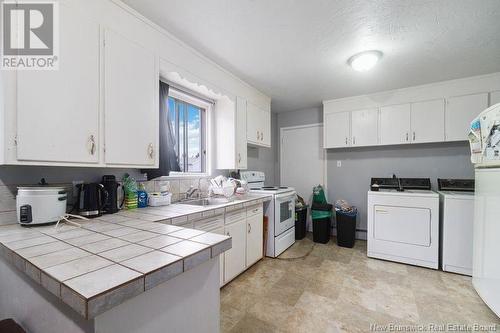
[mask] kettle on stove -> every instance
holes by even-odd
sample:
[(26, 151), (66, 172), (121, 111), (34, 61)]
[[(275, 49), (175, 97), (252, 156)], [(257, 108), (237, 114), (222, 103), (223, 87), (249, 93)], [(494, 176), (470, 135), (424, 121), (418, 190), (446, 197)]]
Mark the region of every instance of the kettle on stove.
[(109, 196), (107, 191), (102, 184), (94, 183), (83, 183), (77, 185), (77, 192), (78, 192), (76, 204), (74, 208), (77, 214), (86, 217), (96, 217), (101, 216), (104, 211), (104, 208)]

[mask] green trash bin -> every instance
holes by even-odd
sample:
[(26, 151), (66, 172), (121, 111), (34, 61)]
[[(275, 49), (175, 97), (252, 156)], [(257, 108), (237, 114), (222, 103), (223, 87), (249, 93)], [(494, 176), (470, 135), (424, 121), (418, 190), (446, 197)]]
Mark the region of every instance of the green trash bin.
[(311, 214), (313, 226), (313, 241), (319, 243), (328, 243), (330, 239), (331, 227), (332, 212), (333, 206), (327, 203), (326, 198), (323, 187), (319, 185), (313, 188), (313, 201), (311, 209)]

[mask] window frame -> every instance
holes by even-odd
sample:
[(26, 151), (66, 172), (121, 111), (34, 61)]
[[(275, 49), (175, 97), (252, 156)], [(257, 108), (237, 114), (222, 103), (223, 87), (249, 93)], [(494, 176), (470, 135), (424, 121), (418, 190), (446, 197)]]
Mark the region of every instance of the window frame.
[[(170, 86), (168, 96), (181, 102), (182, 103), (189, 104), (199, 108), (202, 110), (201, 115), (200, 124), (202, 155), (202, 172), (190, 172), (186, 171), (174, 172), (169, 172), (169, 177), (190, 176), (209, 176), (211, 168), (211, 153), (209, 148), (210, 147), (210, 116), (214, 103), (208, 100), (196, 97), (196, 96), (180, 89), (176, 87)], [(187, 135), (188, 135), (187, 131), (184, 131), (184, 152), (188, 144)], [(179, 113), (177, 110), (175, 119), (178, 129)], [(183, 161), (187, 161), (188, 157), (186, 153)]]

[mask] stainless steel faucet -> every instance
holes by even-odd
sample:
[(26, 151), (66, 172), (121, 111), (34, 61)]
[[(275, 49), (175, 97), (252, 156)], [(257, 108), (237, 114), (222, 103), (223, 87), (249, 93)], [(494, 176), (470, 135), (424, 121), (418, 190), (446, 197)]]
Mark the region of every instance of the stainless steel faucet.
[(197, 192), (199, 192), (199, 189), (191, 185), (187, 192), (186, 193), (186, 199), (189, 199), (193, 197), (193, 195)]
[(397, 190), (398, 192), (402, 192), (404, 191), (404, 187), (402, 186), (401, 179), (399, 178), (394, 174), (393, 173), (393, 178), (396, 182), (397, 180), (397, 186), (398, 184)]

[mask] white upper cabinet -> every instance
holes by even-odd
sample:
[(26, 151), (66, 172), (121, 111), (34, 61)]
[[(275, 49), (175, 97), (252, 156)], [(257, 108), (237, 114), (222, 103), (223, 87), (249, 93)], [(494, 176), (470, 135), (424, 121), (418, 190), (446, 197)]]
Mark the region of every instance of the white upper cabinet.
[(271, 116), (270, 111), (262, 109), (250, 102), (247, 102), (247, 142), (253, 145), (265, 147), (271, 147)]
[(331, 148), (348, 147), (350, 144), (350, 112), (335, 112), (333, 113), (324, 113), (324, 148)]
[(478, 114), (486, 109), (488, 105), (488, 93), (479, 93), (481, 94), (476, 94), (447, 98), (445, 117), (446, 131), (446, 141), (463, 141), (467, 140), (468, 130), (469, 132), (470, 123)]
[(271, 147), (271, 134), (272, 136), (271, 129), (271, 112), (266, 110), (261, 109), (261, 119), (262, 123), (261, 128), (262, 133), (261, 136), (261, 140), (262, 144), (266, 147)]
[(490, 106), (495, 104), (500, 103), (500, 91), (495, 91), (490, 93)]
[(445, 106), (444, 99), (440, 99), (438, 100), (434, 100), (412, 103), (411, 106), (411, 143), (440, 142), (444, 141), (445, 117)]
[(105, 130), (105, 163), (115, 165), (148, 166), (158, 166), (159, 113), (158, 96), (159, 77), (156, 58), (154, 54), (140, 45), (113, 31), (105, 30), (104, 63), (105, 72), (104, 79), (104, 94), (105, 106), (104, 110)]
[(401, 144), (410, 143), (410, 104), (400, 104), (402, 105), (385, 106), (380, 108), (380, 143), (384, 145)]
[(237, 96), (236, 111), (236, 169), (247, 169), (247, 103), (246, 99)]
[(214, 130), (215, 142), (214, 148), (216, 152), (216, 169), (247, 169), (247, 100), (238, 96), (235, 101), (228, 98), (223, 98), (218, 100), (215, 106), (215, 113), (214, 118), (215, 126)]
[(354, 111), (351, 112), (351, 125), (352, 127), (351, 132), (352, 146), (363, 146), (378, 145), (378, 108), (373, 108), (369, 109)]
[(99, 144), (101, 140), (99, 136), (99, 63), (100, 37), (99, 24), (92, 21), (65, 4), (60, 4), (60, 41), (59, 70), (49, 71), (18, 71), (17, 90), (17, 160), (22, 161), (51, 162), (89, 164), (99, 163)]

